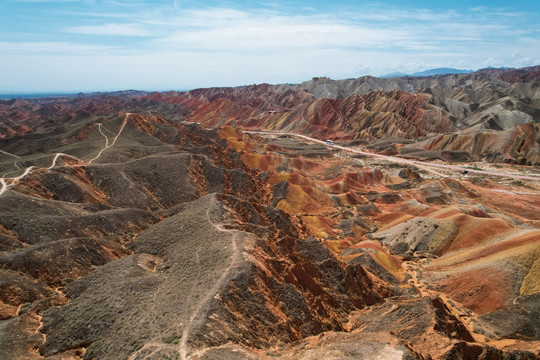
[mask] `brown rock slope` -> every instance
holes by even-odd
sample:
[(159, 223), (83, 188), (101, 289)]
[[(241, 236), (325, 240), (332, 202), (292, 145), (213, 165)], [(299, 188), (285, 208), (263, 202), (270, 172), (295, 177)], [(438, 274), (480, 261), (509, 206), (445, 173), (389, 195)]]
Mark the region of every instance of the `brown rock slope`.
[(499, 162), (512, 162), (516, 161), (522, 164), (535, 165), (539, 163), (540, 159), (540, 146), (538, 142), (540, 139), (540, 124), (530, 124), (520, 125), (504, 131), (486, 131), (474, 133), (462, 134), (451, 134), (439, 135), (431, 139), (412, 145), (429, 150), (450, 151), (463, 150), (476, 159)]
[[(527, 314), (539, 314), (534, 302), (539, 277), (536, 270), (540, 233), (522, 222), (534, 223), (538, 220), (539, 196), (536, 192), (525, 192), (519, 188), (509, 189), (487, 181), (464, 182), (451, 179), (426, 182), (411, 170), (394, 172), (412, 179), (406, 181), (376, 169), (358, 171), (362, 160), (331, 159), (324, 155), (312, 166), (304, 166), (312, 161), (299, 155), (311, 151), (292, 145), (287, 146), (284, 138), (281, 148), (273, 150), (294, 158), (294, 162), (266, 152), (263, 162), (253, 162), (256, 156), (242, 155), (244, 160), (265, 170), (264, 178), (272, 187), (277, 206), (292, 214), (300, 214), (310, 232), (324, 239), (327, 246), (348, 263), (361, 264), (385, 280), (406, 290), (405, 281), (411, 274), (402, 260), (435, 257), (424, 262), (413, 276), (415, 286), (424, 295), (442, 295), (449, 312), (465, 323), (468, 329), (495, 339), (505, 336), (537, 340), (535, 315), (525, 319)], [(476, 345), (450, 342), (437, 350), (429, 346), (421, 351), (442, 358), (449, 356), (470, 356), (467, 352), (499, 354), (501, 350), (484, 350)], [(226, 131), (230, 146), (247, 143), (243, 148), (254, 149), (250, 139), (238, 133)], [(259, 151), (267, 147), (276, 140), (263, 141), (257, 140)], [(513, 324), (511, 330), (505, 330), (505, 324)], [(478, 320), (469, 314), (482, 315)], [(382, 241), (382, 246), (370, 238)], [(384, 245), (395, 255), (390, 255)]]
[[(213, 127), (233, 124), (245, 129), (258, 129), (299, 132), (317, 137), (347, 140), (360, 139), (373, 140), (390, 139), (395, 142), (393, 150), (403, 148), (401, 153), (414, 157), (446, 157), (441, 152), (461, 152), (461, 156), (478, 160), (487, 155), (490, 161), (507, 161), (536, 165), (540, 157), (537, 122), (540, 116), (540, 94), (538, 84), (537, 67), (504, 71), (486, 70), (469, 74), (449, 75), (413, 78), (380, 79), (368, 76), (356, 79), (336, 80), (317, 78), (299, 85), (275, 85), (263, 84), (232, 88), (195, 89), (187, 92), (145, 93), (131, 92), (84, 96), (80, 95), (60, 98), (0, 101), (0, 136), (28, 133), (43, 128), (52, 123), (72, 121), (73, 115), (98, 117), (113, 112), (159, 113), (171, 120), (197, 122)], [(410, 139), (405, 147), (402, 138)], [(417, 144), (417, 139), (430, 136)]]
[[(125, 355), (187, 354), (199, 347), (217, 346), (230, 342), (256, 347), (265, 347), (281, 342), (286, 343), (327, 330), (342, 330), (341, 320), (350, 310), (377, 302), (387, 291), (383, 285), (377, 290), (377, 280), (359, 269), (345, 268), (316, 239), (306, 240), (297, 239), (293, 224), (289, 223), (290, 235), (275, 234), (279, 242), (272, 238), (262, 244), (255, 236), (238, 230), (228, 229), (222, 225), (223, 219), (232, 215), (215, 199), (215, 195), (210, 195), (186, 205), (176, 214), (141, 233), (130, 246), (134, 250), (134, 254), (119, 261), (110, 263), (68, 287), (67, 295), (72, 299), (69, 307), (49, 310), (45, 315), (45, 323), (42, 329), (47, 335), (47, 341), (42, 347), (43, 354), (52, 354), (62, 349), (84, 346), (85, 341), (91, 343), (87, 350), (87, 357), (110, 358)], [(278, 216), (285, 226), (288, 219), (276, 211), (268, 216)]]
[[(268, 85), (162, 93), (111, 100), (96, 98), (59, 101), (68, 111), (48, 124), (39, 119), (25, 135), (0, 138), (0, 359), (50, 358), (149, 359), (160, 358), (205, 359), (325, 358), (332, 359), (530, 359), (539, 358), (539, 227), (540, 189), (536, 181), (510, 181), (482, 176), (474, 177), (426, 164), (398, 165), (376, 158), (353, 155), (319, 144), (311, 144), (286, 135), (265, 137), (245, 134), (233, 125), (206, 130), (195, 122), (211, 125), (230, 124), (314, 133), (319, 137), (362, 139), (353, 143), (388, 153), (407, 153), (412, 157), (464, 159), (483, 157), (489, 160), (533, 163), (527, 154), (535, 149), (538, 129), (534, 121), (522, 124), (518, 112), (534, 117), (534, 77), (510, 85), (493, 73), (417, 80), (434, 85), (430, 90), (414, 94), (393, 88), (335, 99), (314, 98), (305, 87)], [(535, 171), (530, 167), (499, 164), (497, 171)], [(44, 104), (30, 102), (38, 107), (27, 110), (31, 120)], [(97, 107), (79, 112), (81, 104)], [(498, 112), (490, 121), (481, 117)], [(417, 136), (431, 136), (415, 144)], [(459, 134), (442, 134), (460, 128)], [(144, 113), (125, 111), (140, 108)]]
[[(337, 258), (318, 240), (308, 235), (301, 221), (273, 207), (273, 193), (240, 161), (239, 154), (226, 149), (213, 132), (204, 131), (197, 125), (177, 126), (161, 118), (126, 114), (92, 126), (81, 141), (71, 142), (59, 133), (58, 144), (66, 144), (61, 153), (78, 154), (79, 162), (65, 162), (54, 154), (19, 154), (20, 162), (34, 166), (19, 178), (6, 178), (9, 186), (0, 197), (1, 222), (7, 251), (1, 253), (0, 260), (3, 287), (2, 328), (2, 358), (73, 356), (84, 354), (85, 358), (108, 358), (168, 355), (184, 357), (197, 349), (232, 342), (256, 348), (288, 343), (329, 330), (342, 331), (349, 312), (381, 301), (392, 293), (385, 282), (359, 265), (346, 264)], [(47, 139), (48, 133), (38, 133), (9, 140), (11, 149), (22, 149), (18, 142), (30, 143), (30, 149)], [(90, 127), (85, 123), (77, 123), (72, 131)], [(36, 334), (43, 316), (40, 330), (46, 340)], [(39, 345), (39, 353), (32, 352)]]
[(420, 78), (379, 79), (371, 77), (336, 81), (325, 78), (318, 78), (297, 86), (278, 86), (262, 85), (239, 88), (201, 89), (186, 93), (172, 93), (159, 97), (161, 101), (181, 104), (191, 111), (190, 120), (212, 126), (231, 124), (247, 129), (259, 129), (306, 133), (319, 138), (346, 139), (366, 139), (403, 138), (414, 139), (428, 135), (435, 137), (420, 143), (407, 145), (403, 151), (410, 155), (417, 149), (423, 149), (415, 155), (440, 153), (462, 151), (462, 155), (477, 159), (488, 156), (490, 161), (506, 161), (536, 164), (540, 153), (537, 145), (538, 131), (536, 124), (540, 115), (540, 94), (538, 90), (538, 78), (532, 75), (536, 68), (527, 68), (515, 71), (520, 74), (519, 79), (505, 81), (503, 74), (478, 72), (472, 74), (450, 75)]
[(431, 97), (426, 94), (413, 94), (397, 91), (386, 93), (377, 91), (366, 95), (352, 96), (342, 100), (322, 99), (311, 100), (307, 94), (300, 90), (288, 90), (280, 99), (271, 87), (266, 94), (270, 101), (259, 101), (261, 94), (251, 86), (237, 90), (231, 94), (232, 90), (227, 88), (216, 90), (203, 90), (211, 93), (198, 97), (198, 102), (194, 105), (193, 92), (178, 94), (178, 98), (159, 96), (161, 100), (181, 103), (193, 109), (189, 118), (191, 121), (203, 123), (208, 126), (220, 126), (235, 123), (238, 127), (310, 133), (317, 137), (324, 137), (353, 139), (396, 136), (407, 137), (423, 136), (429, 133), (447, 132), (456, 129), (439, 109), (429, 104)]
[(168, 115), (171, 120), (182, 120), (185, 111), (177, 106), (170, 104), (157, 102), (145, 97), (149, 93), (131, 90), (107, 93), (98, 93), (58, 96), (50, 98), (41, 98), (0, 100), (0, 137), (17, 135), (28, 133), (67, 121), (71, 123), (75, 115), (84, 116), (91, 115), (102, 116), (121, 111), (141, 112), (145, 113), (155, 111)]

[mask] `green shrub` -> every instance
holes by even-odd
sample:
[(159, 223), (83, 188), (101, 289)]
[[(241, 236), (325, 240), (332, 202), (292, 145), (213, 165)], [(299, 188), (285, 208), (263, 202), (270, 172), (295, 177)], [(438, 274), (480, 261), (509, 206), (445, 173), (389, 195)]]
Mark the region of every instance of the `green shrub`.
[(468, 166), (465, 168), (481, 171), (483, 171), (483, 169), (475, 165), (471, 165), (473, 166)]
[(179, 343), (181, 338), (182, 338), (182, 334), (179, 334), (179, 335), (175, 333), (165, 338), (163, 338), (163, 342), (169, 344), (177, 344)]

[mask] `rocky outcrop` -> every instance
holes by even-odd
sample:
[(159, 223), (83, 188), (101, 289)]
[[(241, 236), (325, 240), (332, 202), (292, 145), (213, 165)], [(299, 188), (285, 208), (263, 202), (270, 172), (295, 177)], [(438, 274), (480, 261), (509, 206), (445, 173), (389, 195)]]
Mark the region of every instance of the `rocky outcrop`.
[(413, 145), (422, 147), (428, 150), (465, 151), (475, 159), (499, 162), (517, 162), (529, 165), (534, 165), (538, 164), (538, 157), (536, 149), (539, 146), (537, 142), (540, 138), (539, 132), (540, 128), (538, 124), (526, 124), (504, 131), (490, 131), (466, 134), (451, 134), (439, 135), (431, 139)]

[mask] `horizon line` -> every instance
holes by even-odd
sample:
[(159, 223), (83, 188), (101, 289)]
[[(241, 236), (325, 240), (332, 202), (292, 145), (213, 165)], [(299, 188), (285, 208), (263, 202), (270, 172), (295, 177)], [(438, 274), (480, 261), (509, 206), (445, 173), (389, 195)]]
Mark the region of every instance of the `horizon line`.
[[(5, 100), (21, 98), (31, 99), (32, 98), (45, 98), (48, 96), (53, 97), (70, 96), (80, 94), (97, 94), (101, 93), (106, 94), (117, 92), (135, 91), (142, 92), (167, 92), (172, 91), (185, 92), (197, 89), (215, 88), (242, 87), (253, 85), (269, 84), (272, 85), (289, 84), (298, 85), (301, 83), (274, 83), (262, 82), (251, 84), (215, 86), (191, 87), (183, 89), (164, 88), (156, 89), (137, 89), (133, 88), (115, 89), (108, 90), (104, 89), (74, 90), (45, 90), (41, 91), (23, 90), (0, 90), (0, 100)], [(370, 76), (378, 78), (391, 78), (390, 75), (401, 74), (395, 78), (405, 77), (409, 77), (415, 74), (427, 72), (432, 70), (449, 69), (471, 73), (486, 69), (505, 70), (516, 70), (539, 66), (539, 64), (524, 67), (518, 68), (503, 66), (497, 67), (488, 66), (474, 70), (450, 68), (432, 68), (412, 73), (408, 73), (394, 72), (380, 75), (366, 74), (351, 78), (337, 79), (332, 79), (327, 76), (313, 76), (311, 79), (303, 81), (309, 81), (316, 78), (328, 78), (332, 80), (340, 80), (355, 79)], [(446, 73), (448, 74), (424, 75), (418, 77), (457, 75), (456, 73)], [(18, 96), (25, 96), (23, 97), (16, 97)]]

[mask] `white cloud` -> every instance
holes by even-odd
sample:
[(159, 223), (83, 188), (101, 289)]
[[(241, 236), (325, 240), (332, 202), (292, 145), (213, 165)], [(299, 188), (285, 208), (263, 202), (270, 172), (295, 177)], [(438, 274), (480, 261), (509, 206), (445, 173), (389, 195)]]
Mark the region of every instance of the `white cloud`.
[(522, 53), (516, 50), (511, 54), (511, 59), (512, 59), (510, 63), (513, 67), (524, 67), (532, 65), (534, 65), (532, 59), (528, 56), (523, 55)]
[(66, 42), (0, 42), (0, 52), (4, 54), (30, 54), (39, 55), (55, 53), (76, 54), (101, 53), (105, 52), (105, 51), (120, 50), (120, 48), (111, 46), (95, 45), (82, 44)]
[(304, 49), (311, 48), (360, 47), (384, 47), (392, 45), (398, 46), (400, 41), (407, 40), (407, 34), (390, 30), (378, 30), (361, 27), (354, 27), (343, 25), (306, 24), (291, 24), (286, 21), (274, 21), (264, 23), (258, 22), (247, 22), (220, 28), (216, 28), (186, 31), (178, 31), (165, 38), (159, 39), (158, 45), (171, 46), (178, 48), (188, 47), (202, 50), (245, 51), (253, 51), (276, 50), (290, 48), (300, 48)]
[(495, 58), (491, 57), (481, 62), (479, 65), (483, 68), (491, 66), (492, 67), (500, 67), (504, 66), (505, 62), (501, 59), (499, 58)]
[(24, 83), (31, 89), (46, 85), (46, 77), (70, 90), (93, 90), (112, 89), (136, 88), (145, 89), (183, 89), (195, 87), (237, 85), (261, 82), (299, 82), (315, 76), (329, 76), (333, 78), (346, 78), (369, 74), (385, 74), (395, 71), (412, 72), (438, 67), (451, 67), (473, 69), (488, 66), (527, 66), (540, 57), (540, 40), (537, 35), (505, 18), (490, 15), (489, 11), (460, 13), (450, 11), (438, 13), (427, 10), (413, 11), (372, 7), (356, 12), (317, 13), (312, 10), (299, 15), (285, 12), (280, 6), (265, 10), (253, 10), (209, 7), (197, 10), (186, 10), (183, 2), (171, 0), (166, 8), (160, 6), (124, 11), (113, 8), (81, 14), (77, 26), (65, 27), (59, 37), (69, 41), (29, 42), (0, 42), (0, 67), (14, 70), (2, 78), (3, 86)]
[(66, 32), (75, 34), (94, 35), (101, 35), (124, 36), (151, 36), (152, 34), (149, 30), (142, 26), (138, 24), (127, 24), (109, 23), (111, 24), (95, 25), (85, 25), (70, 27), (66, 29)]
[(492, 43), (504, 38), (523, 35), (523, 30), (510, 27), (506, 24), (493, 21), (487, 23), (481, 19), (471, 19), (463, 14), (452, 12), (436, 13), (426, 10), (412, 11), (389, 9), (383, 12), (376, 8), (367, 9), (366, 12), (300, 15), (288, 15), (269, 10), (245, 11), (234, 9), (209, 8), (204, 10), (182, 11), (172, 16), (159, 16), (152, 18), (147, 18), (142, 22), (153, 25), (159, 35), (153, 44), (157, 49), (161, 46), (176, 48), (188, 48), (201, 51), (277, 51), (292, 48), (375, 48), (400, 48), (411, 51), (444, 50), (451, 47), (473, 46), (469, 43)]
[(489, 9), (485, 6), (479, 6), (471, 8), (471, 11), (478, 12), (484, 12), (488, 10)]
[(232, 9), (212, 9), (185, 12), (180, 16), (168, 19), (146, 20), (156, 26), (166, 27), (168, 31), (160, 31), (165, 35), (155, 41), (153, 46), (160, 47), (187, 48), (208, 51), (275, 51), (294, 48), (306, 49), (317, 48), (379, 48), (392, 46), (417, 48), (424, 45), (415, 40), (415, 35), (409, 29), (395, 27), (377, 28), (361, 23), (344, 20), (332, 15), (309, 15), (302, 16), (284, 15), (269, 11), (248, 12)]

